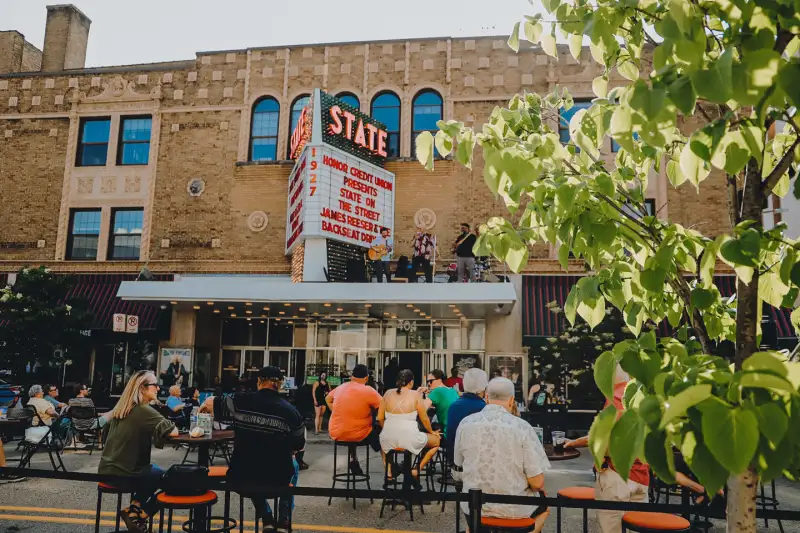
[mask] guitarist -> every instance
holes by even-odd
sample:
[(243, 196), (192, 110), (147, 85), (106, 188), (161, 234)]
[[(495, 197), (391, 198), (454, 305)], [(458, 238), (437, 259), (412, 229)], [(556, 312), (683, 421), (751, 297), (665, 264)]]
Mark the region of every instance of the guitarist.
[(476, 236), (471, 233), (469, 224), (463, 222), (460, 227), (461, 233), (456, 240), (453, 248), (457, 259), (457, 282), (464, 282), (465, 276), (471, 281), (475, 281), (474, 277), (475, 257), (473, 252), (473, 248), (476, 242)]
[(384, 254), (372, 262), (373, 269), (376, 275), (377, 282), (381, 284), (385, 273), (387, 283), (391, 281), (391, 275), (389, 267), (389, 263), (393, 249), (393, 240), (389, 235), (389, 229), (385, 227), (381, 227), (379, 236), (374, 239), (371, 246), (371, 250), (383, 250)]

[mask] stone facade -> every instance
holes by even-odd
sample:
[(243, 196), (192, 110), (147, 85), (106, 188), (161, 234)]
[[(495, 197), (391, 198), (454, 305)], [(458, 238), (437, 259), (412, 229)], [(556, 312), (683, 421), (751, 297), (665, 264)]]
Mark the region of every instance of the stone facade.
[[(287, 158), (291, 104), (317, 87), (334, 94), (348, 92), (358, 96), (363, 111), (370, 114), (370, 101), (382, 91), (392, 91), (401, 98), (401, 158), (387, 162), (387, 168), (396, 174), (396, 240), (399, 253), (409, 253), (415, 215), (421, 208), (434, 211), (441, 252), (448, 256), (460, 222), (479, 224), (506, 211), (485, 187), (480, 163), (470, 171), (451, 161), (439, 161), (431, 174), (411, 158), (412, 100), (421, 89), (434, 89), (444, 98), (443, 119), (458, 119), (478, 128), (495, 106), (502, 105), (514, 94), (524, 91), (546, 92), (557, 86), (569, 87), (576, 98), (592, 98), (591, 81), (599, 73), (587, 54), (579, 64), (562, 49), (557, 62), (535, 47), (514, 54), (500, 37), (430, 39), (263, 48), (198, 53), (194, 60), (122, 67), (62, 70), (85, 56), (85, 45), (75, 44), (88, 35), (88, 25), (77, 13), (48, 13), (48, 32), (61, 27), (61, 42), (54, 33), (47, 42), (40, 72), (22, 72), (8, 64), (19, 45), (16, 32), (0, 32), (0, 196), (4, 201), (0, 216), (0, 271), (11, 271), (28, 262), (45, 263), (61, 271), (133, 271), (146, 262), (151, 270), (177, 272), (290, 272), (290, 260), (284, 256), (287, 180), (292, 162), (252, 163), (248, 161), (252, 106), (260, 97), (272, 96), (280, 103), (278, 155)], [(714, 235), (728, 228), (723, 181), (715, 177), (705, 184), (700, 197), (692, 187), (670, 188), (663, 173), (652, 177), (648, 196), (655, 199), (659, 215)], [(105, 261), (112, 209), (127, 206), (145, 209), (140, 262)], [(98, 262), (64, 262), (71, 209), (102, 208)], [(121, 118), (142, 115), (153, 117), (149, 163), (141, 166), (120, 166), (115, 163)], [(89, 117), (109, 117), (112, 123), (106, 167), (76, 167), (80, 120)], [(528, 272), (558, 272), (554, 250), (542, 245), (533, 250)], [(247, 223), (253, 212), (263, 212), (270, 223), (255, 232)], [(202, 180), (204, 190), (195, 196), (186, 191), (191, 180)], [(59, 41), (66, 52), (55, 53)]]

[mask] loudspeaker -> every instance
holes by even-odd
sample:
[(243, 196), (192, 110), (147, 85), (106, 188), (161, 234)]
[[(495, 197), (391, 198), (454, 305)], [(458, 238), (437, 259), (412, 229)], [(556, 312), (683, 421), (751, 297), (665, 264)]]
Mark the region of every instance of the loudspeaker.
[(357, 283), (366, 282), (366, 268), (363, 259), (352, 258), (347, 260), (346, 273), (346, 281)]

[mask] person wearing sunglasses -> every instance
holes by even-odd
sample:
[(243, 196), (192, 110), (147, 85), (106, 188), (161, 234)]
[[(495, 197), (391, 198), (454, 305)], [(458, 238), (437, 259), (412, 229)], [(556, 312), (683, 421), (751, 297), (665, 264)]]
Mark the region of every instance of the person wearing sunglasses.
[(444, 384), (444, 372), (439, 369), (434, 369), (427, 375), (427, 389), (423, 392), (427, 392), (427, 396), (436, 412), (436, 418), (444, 434), (447, 435), (448, 415), (448, 411), (451, 405), (459, 398), (459, 394), (456, 389), (448, 387)]
[(155, 496), (163, 470), (151, 462), (151, 446), (162, 447), (169, 436), (178, 436), (178, 430), (173, 423), (162, 416), (149, 404), (156, 399), (159, 388), (157, 378), (152, 371), (143, 370), (135, 373), (128, 382), (115, 407), (110, 411), (107, 436), (98, 468), (98, 474), (129, 476), (138, 476), (147, 478), (147, 482), (138, 486), (132, 495), (130, 505), (119, 512), (119, 516), (125, 523), (129, 531), (135, 533), (144, 533), (147, 529), (147, 521), (157, 510), (157, 501)]
[(49, 385), (46, 390), (48, 391), (45, 399), (52, 404), (55, 409), (59, 412), (66, 404), (58, 400), (59, 390), (56, 385)]

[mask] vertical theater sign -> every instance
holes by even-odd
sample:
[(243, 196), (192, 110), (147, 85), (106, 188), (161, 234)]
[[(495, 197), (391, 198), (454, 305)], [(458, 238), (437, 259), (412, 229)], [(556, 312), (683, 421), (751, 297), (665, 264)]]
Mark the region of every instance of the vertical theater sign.
[[(387, 227), (393, 235), (395, 175), (382, 168), (387, 154), (387, 131), (384, 125), (332, 96), (316, 88), (308, 106), (303, 110), (291, 138), (291, 154), (297, 160), (289, 178), (286, 236), (286, 254), (290, 255), (303, 245), (302, 279), (306, 281), (325, 281), (323, 268), (331, 272), (333, 257), (357, 254), (370, 246), (382, 227)], [(335, 242), (347, 245), (336, 247)]]

